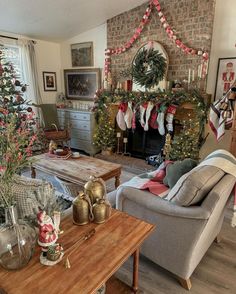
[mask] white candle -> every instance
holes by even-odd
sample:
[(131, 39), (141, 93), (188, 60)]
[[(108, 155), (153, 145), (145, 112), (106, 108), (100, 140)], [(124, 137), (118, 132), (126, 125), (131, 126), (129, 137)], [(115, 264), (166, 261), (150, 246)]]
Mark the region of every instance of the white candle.
[(188, 79), (188, 84), (190, 84), (191, 74), (191, 70), (189, 68)]
[(194, 70), (192, 70), (192, 81), (194, 81)]
[(201, 62), (200, 69), (200, 76), (199, 76), (201, 80), (202, 76), (202, 64)]
[(128, 141), (127, 137), (126, 139), (125, 137), (123, 140), (124, 143), (127, 143)]
[(117, 132), (117, 138), (120, 138), (121, 137), (121, 133), (119, 132)]

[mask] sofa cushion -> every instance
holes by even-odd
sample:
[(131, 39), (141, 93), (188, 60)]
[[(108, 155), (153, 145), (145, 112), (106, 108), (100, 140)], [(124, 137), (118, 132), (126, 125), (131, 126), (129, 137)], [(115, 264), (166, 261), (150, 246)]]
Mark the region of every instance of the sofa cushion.
[(203, 199), (216, 184), (224, 175), (224, 172), (220, 169), (216, 167), (212, 166), (203, 166), (198, 168), (183, 175), (169, 193), (166, 199), (178, 205), (183, 206), (188, 206), (196, 204), (203, 200)]
[(182, 161), (177, 161), (172, 164), (168, 164), (166, 168), (166, 175), (164, 179), (163, 178), (163, 183), (171, 188), (174, 187), (174, 186), (180, 178), (180, 177), (188, 172), (197, 166), (197, 161), (189, 158), (187, 158)]

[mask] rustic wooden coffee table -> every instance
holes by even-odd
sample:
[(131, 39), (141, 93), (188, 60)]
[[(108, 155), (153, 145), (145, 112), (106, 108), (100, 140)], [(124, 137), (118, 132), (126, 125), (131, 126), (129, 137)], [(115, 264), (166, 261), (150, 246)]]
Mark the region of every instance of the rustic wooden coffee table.
[(117, 188), (120, 184), (121, 165), (109, 162), (92, 157), (87, 156), (83, 155), (76, 159), (67, 159), (67, 160), (49, 157), (47, 154), (41, 154), (33, 157), (36, 162), (32, 164), (31, 173), (32, 177), (35, 178), (36, 176), (36, 169), (40, 170), (49, 174), (57, 176), (62, 179), (79, 185), (83, 185), (89, 180), (90, 176), (100, 177), (105, 181), (115, 177), (115, 187)]
[[(133, 253), (133, 284), (129, 291), (138, 292), (138, 278), (139, 248), (143, 241), (150, 235), (154, 228), (154, 226), (120, 211), (113, 210), (110, 218), (106, 223), (98, 225), (93, 223), (83, 226), (79, 226), (73, 225), (71, 215), (66, 217), (62, 222), (61, 229), (65, 231), (60, 237), (58, 241), (63, 245), (65, 252), (63, 260), (55, 266), (50, 267), (44, 266), (39, 263), (40, 248), (37, 248), (36, 252), (27, 267), (15, 272), (8, 272), (0, 268), (0, 286), (9, 294), (43, 294), (47, 293), (54, 294), (87, 294), (94, 293), (106, 282), (109, 284), (108, 280)], [(69, 257), (71, 268), (69, 269), (65, 268), (64, 263), (72, 245), (91, 229), (95, 229), (95, 234), (89, 239), (85, 241), (76, 248)]]

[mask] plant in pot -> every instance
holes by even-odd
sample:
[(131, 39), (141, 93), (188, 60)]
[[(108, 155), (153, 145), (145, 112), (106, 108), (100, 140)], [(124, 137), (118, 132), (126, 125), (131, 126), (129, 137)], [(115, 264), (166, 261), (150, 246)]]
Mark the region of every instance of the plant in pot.
[(94, 138), (94, 144), (102, 149), (102, 153), (105, 155), (111, 155), (113, 149), (115, 145), (115, 130), (113, 125), (111, 121), (108, 109), (104, 108), (105, 109), (102, 108), (98, 110), (98, 126), (95, 133)]
[(22, 221), (18, 221), (16, 209), (16, 202), (14, 196), (14, 191), (13, 187), (14, 177), (21, 172), (21, 170), (30, 164), (29, 158), (32, 154), (32, 147), (35, 140), (36, 136), (32, 128), (35, 126), (35, 119), (31, 107), (26, 106), (22, 91), (25, 91), (26, 87), (19, 82), (14, 76), (14, 71), (12, 65), (8, 63), (4, 63), (2, 57), (2, 51), (0, 51), (0, 205), (5, 211), (5, 223), (0, 226), (0, 265), (9, 270), (13, 270), (18, 269), (26, 265), (29, 261), (32, 255), (35, 244), (35, 239), (36, 235), (34, 229), (29, 225)]

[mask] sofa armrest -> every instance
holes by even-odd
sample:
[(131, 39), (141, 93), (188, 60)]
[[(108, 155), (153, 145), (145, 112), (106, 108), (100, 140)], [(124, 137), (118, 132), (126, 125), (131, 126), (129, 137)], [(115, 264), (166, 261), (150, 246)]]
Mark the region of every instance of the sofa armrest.
[(211, 213), (205, 208), (198, 206), (182, 207), (172, 203), (158, 196), (152, 194), (146, 191), (140, 190), (134, 188), (128, 187), (119, 187), (117, 191), (116, 200), (116, 208), (120, 210), (125, 210), (125, 200), (127, 199), (136, 203), (148, 209), (158, 213), (167, 215), (177, 217), (192, 219), (208, 219)]

